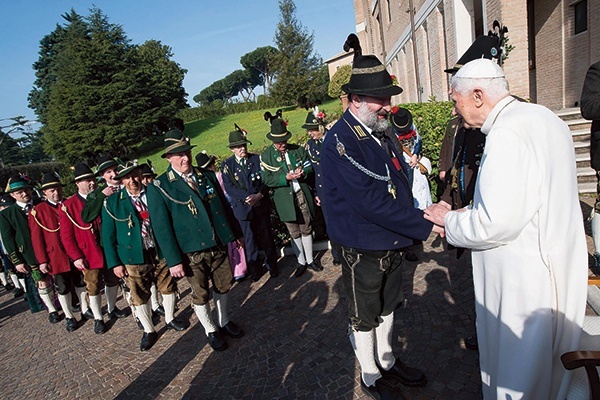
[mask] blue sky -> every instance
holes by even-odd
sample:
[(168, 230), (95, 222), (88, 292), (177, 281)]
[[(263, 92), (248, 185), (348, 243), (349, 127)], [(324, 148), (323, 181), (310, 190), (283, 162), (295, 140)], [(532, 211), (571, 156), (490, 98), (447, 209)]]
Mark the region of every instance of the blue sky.
[[(89, 15), (89, 9), (95, 6), (108, 16), (110, 22), (121, 25), (132, 43), (140, 44), (149, 39), (159, 40), (172, 48), (173, 55), (172, 59), (188, 70), (184, 82), (189, 104), (194, 106), (193, 96), (213, 82), (240, 68), (239, 60), (242, 55), (259, 47), (269, 45), (274, 46), (274, 37), (279, 16), (278, 0), (179, 0), (175, 1), (157, 0), (2, 0), (0, 18), (0, 120), (21, 115), (33, 121), (36, 115), (27, 106), (27, 97), (32, 88), (35, 77), (32, 64), (38, 60), (39, 43), (43, 36), (53, 31), (57, 24), (64, 24), (61, 16), (72, 8), (80, 15)], [(308, 31), (314, 33), (314, 49), (324, 60), (339, 53), (348, 34), (355, 31), (355, 20), (352, 0), (295, 0), (297, 17)]]

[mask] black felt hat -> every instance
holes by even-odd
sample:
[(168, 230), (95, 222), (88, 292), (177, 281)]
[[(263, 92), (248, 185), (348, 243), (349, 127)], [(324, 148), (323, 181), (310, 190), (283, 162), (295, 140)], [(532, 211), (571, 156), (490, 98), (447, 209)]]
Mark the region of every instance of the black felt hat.
[(184, 135), (182, 131), (178, 129), (173, 129), (165, 133), (164, 144), (164, 153), (160, 156), (165, 159), (168, 154), (174, 154), (184, 152), (190, 150), (196, 146), (190, 144), (190, 139)]
[(349, 82), (341, 87), (344, 92), (379, 98), (385, 98), (399, 94), (403, 91), (401, 87), (394, 85), (391, 77), (385, 67), (377, 57), (373, 55), (363, 55), (358, 38), (355, 34), (350, 34), (347, 39), (344, 45), (344, 50), (347, 51), (354, 48), (354, 58)]
[(88, 165), (84, 163), (80, 163), (74, 166), (74, 177), (73, 181), (76, 182), (83, 179), (91, 178), (95, 178), (95, 174), (94, 173)]
[(40, 190), (42, 190), (54, 187), (62, 187), (64, 186), (60, 181), (59, 177), (53, 172), (45, 172), (42, 177), (40, 181)]
[(305, 122), (302, 126), (303, 129), (312, 130), (318, 130), (320, 125), (319, 121), (316, 116), (315, 116), (313, 111), (310, 111), (307, 116)]
[(251, 144), (253, 143), (246, 139), (246, 132), (236, 124), (234, 124), (235, 128), (237, 128), (233, 131), (229, 133), (229, 142), (228, 147), (234, 147), (246, 144)]
[(96, 170), (96, 174), (98, 175), (102, 175), (103, 171), (104, 171), (109, 168), (114, 167), (118, 165), (117, 161), (113, 158), (109, 156), (105, 155), (106, 156), (101, 156), (98, 160)]
[(492, 59), (500, 57), (500, 42), (498, 37), (482, 35), (477, 37), (475, 41), (459, 59), (453, 67), (445, 70), (446, 73), (455, 73), (464, 65), (469, 62), (479, 58)]
[(201, 153), (197, 154), (195, 158), (196, 160), (197, 166), (201, 169), (207, 168), (212, 163), (217, 159), (213, 156), (207, 154), (205, 150), (204, 149)]
[(267, 138), (274, 142), (281, 142), (286, 141), (290, 139), (293, 134), (287, 130), (287, 125), (284, 120), (280, 118), (275, 118), (271, 123), (271, 131), (267, 134)]
[(391, 123), (395, 131), (400, 134), (410, 131), (412, 128), (413, 120), (412, 115), (408, 109), (400, 107), (395, 107), (392, 109), (391, 118), (390, 116)]
[(18, 173), (13, 173), (9, 178), (5, 189), (5, 193), (8, 194), (23, 189), (32, 188), (32, 186), (27, 178)]
[(155, 178), (157, 175), (152, 168), (148, 163), (144, 163), (140, 165), (142, 173), (142, 176), (149, 176)]

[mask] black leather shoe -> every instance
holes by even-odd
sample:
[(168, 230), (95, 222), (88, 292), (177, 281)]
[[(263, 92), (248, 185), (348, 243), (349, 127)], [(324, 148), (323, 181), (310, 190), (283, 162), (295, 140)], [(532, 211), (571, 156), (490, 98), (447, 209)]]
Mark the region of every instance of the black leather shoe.
[(220, 328), (220, 332), (225, 335), (235, 338), (239, 338), (243, 336), (244, 336), (244, 331), (234, 323), (230, 320), (225, 326)]
[(226, 350), (228, 346), (227, 343), (224, 338), (220, 335), (219, 331), (215, 331), (215, 332), (208, 333), (208, 341), (213, 350), (217, 351), (221, 351)]
[(158, 338), (158, 336), (156, 332), (144, 332), (142, 339), (141, 338), (140, 349), (142, 351), (146, 351), (150, 349), (156, 342)]
[(108, 318), (111, 319), (123, 318), (127, 317), (128, 314), (123, 310), (121, 310), (117, 307), (115, 305), (115, 307), (112, 311), (108, 312)]
[(396, 384), (400, 383), (406, 386), (415, 386), (413, 387), (423, 386), (428, 382), (423, 372), (415, 368), (409, 367), (405, 365), (398, 359), (396, 359), (395, 363), (390, 370), (386, 371), (381, 368), (379, 368), (383, 378), (392, 384)]
[(478, 343), (477, 336), (476, 334), (464, 339), (465, 348), (473, 350), (478, 350)]
[(138, 328), (138, 329), (142, 330), (144, 329), (143, 325), (137, 316), (136, 318), (135, 316), (135, 321)]
[(258, 265), (253, 268), (253, 270), (251, 276), (252, 281), (256, 282), (260, 280), (264, 273), (264, 271), (262, 267), (262, 265)]
[(15, 289), (13, 294), (13, 298), (17, 298), (23, 296), (25, 293), (23, 289), (22, 288), (18, 288), (16, 289)]
[(182, 331), (188, 328), (190, 324), (186, 322), (176, 318), (174, 318), (174, 319), (167, 324), (166, 323), (166, 328), (168, 329), (172, 329), (178, 331)]
[(66, 318), (66, 329), (68, 332), (72, 332), (77, 329), (78, 325), (78, 323), (76, 319), (74, 318)]
[(85, 311), (87, 312), (81, 314), (82, 319), (84, 320), (88, 319), (92, 320), (95, 319), (93, 312), (89, 309)]
[(106, 328), (103, 320), (94, 320), (94, 333), (97, 334), (103, 334), (106, 330)]
[(8, 282), (7, 283), (4, 287), (6, 290), (6, 291), (10, 291), (14, 289), (14, 285), (12, 283)]
[(152, 311), (153, 314), (159, 315), (164, 317), (165, 315), (165, 311), (163, 306), (161, 304), (158, 308)]
[(361, 388), (365, 394), (373, 399), (380, 400), (402, 400), (406, 398), (396, 389), (390, 385), (382, 377), (375, 382), (375, 385), (371, 386), (367, 386), (361, 379)]
[(55, 312), (50, 312), (48, 316), (48, 319), (50, 323), (54, 324), (60, 321), (62, 319), (57, 311), (53, 311)]
[(274, 278), (278, 276), (279, 274), (279, 269), (277, 265), (273, 266), (268, 267), (270, 275), (270, 276)]
[(341, 264), (341, 260), (334, 258), (332, 262), (334, 266), (340, 266)]
[(413, 262), (418, 261), (419, 259), (417, 255), (410, 249), (406, 249), (404, 255), (406, 260)]
[(296, 276), (294, 277), (299, 277), (304, 274), (304, 273), (307, 269), (307, 265), (306, 264), (302, 265), (303, 264), (298, 264), (294, 274)]
[(74, 305), (72, 305), (71, 310), (74, 312), (80, 312), (81, 310), (80, 305), (78, 304)]
[(319, 261), (315, 259), (312, 262), (308, 264), (308, 268), (312, 269), (312, 270), (317, 272), (323, 270), (323, 268)]

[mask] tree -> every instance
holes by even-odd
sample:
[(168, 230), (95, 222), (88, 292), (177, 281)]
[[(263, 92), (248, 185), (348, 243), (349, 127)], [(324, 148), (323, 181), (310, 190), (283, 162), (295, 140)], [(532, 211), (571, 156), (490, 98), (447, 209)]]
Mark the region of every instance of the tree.
[(44, 148), (59, 159), (71, 161), (81, 160), (85, 153), (109, 153), (117, 155), (135, 151), (137, 145), (152, 134), (152, 125), (160, 119), (171, 118), (180, 109), (186, 106), (182, 84), (186, 71), (170, 59), (172, 55), (170, 48), (157, 41), (149, 41), (141, 45), (132, 45), (121, 26), (109, 23), (108, 18), (98, 9), (92, 9), (88, 17), (81, 17), (72, 10), (70, 14), (62, 16), (68, 22), (41, 40), (40, 59), (34, 65), (37, 77), (36, 86), (30, 94), (30, 107), (34, 108), (42, 123)]
[(20, 148), (18, 143), (11, 135), (16, 133), (21, 134), (25, 132), (25, 129), (29, 122), (24, 116), (18, 116), (16, 117), (0, 119), (0, 144), (0, 168), (4, 168), (8, 165), (12, 165), (20, 163)]
[(275, 60), (278, 50), (271, 46), (265, 46), (263, 47), (259, 47), (253, 51), (245, 54), (240, 59), (240, 64), (246, 69), (259, 74), (261, 79), (264, 93), (268, 94), (272, 85), (273, 81), (274, 68)]
[(311, 86), (311, 82), (317, 82), (323, 60), (317, 54), (313, 54), (314, 34), (309, 34), (295, 15), (296, 7), (293, 0), (279, 0), (280, 18), (275, 36), (275, 42), (279, 51), (276, 57), (277, 78), (272, 87), (271, 96), (280, 104), (290, 104), (304, 98), (317, 98), (318, 94), (313, 91), (315, 87)]

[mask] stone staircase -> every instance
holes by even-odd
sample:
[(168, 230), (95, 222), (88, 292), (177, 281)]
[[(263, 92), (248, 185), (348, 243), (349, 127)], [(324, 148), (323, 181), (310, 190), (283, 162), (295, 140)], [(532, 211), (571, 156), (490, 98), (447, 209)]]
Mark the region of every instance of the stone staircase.
[(590, 132), (591, 122), (582, 118), (580, 112), (579, 108), (567, 108), (555, 112), (561, 119), (567, 123), (571, 131), (576, 155), (578, 185), (580, 194), (595, 194), (597, 181), (595, 172), (590, 166)]

